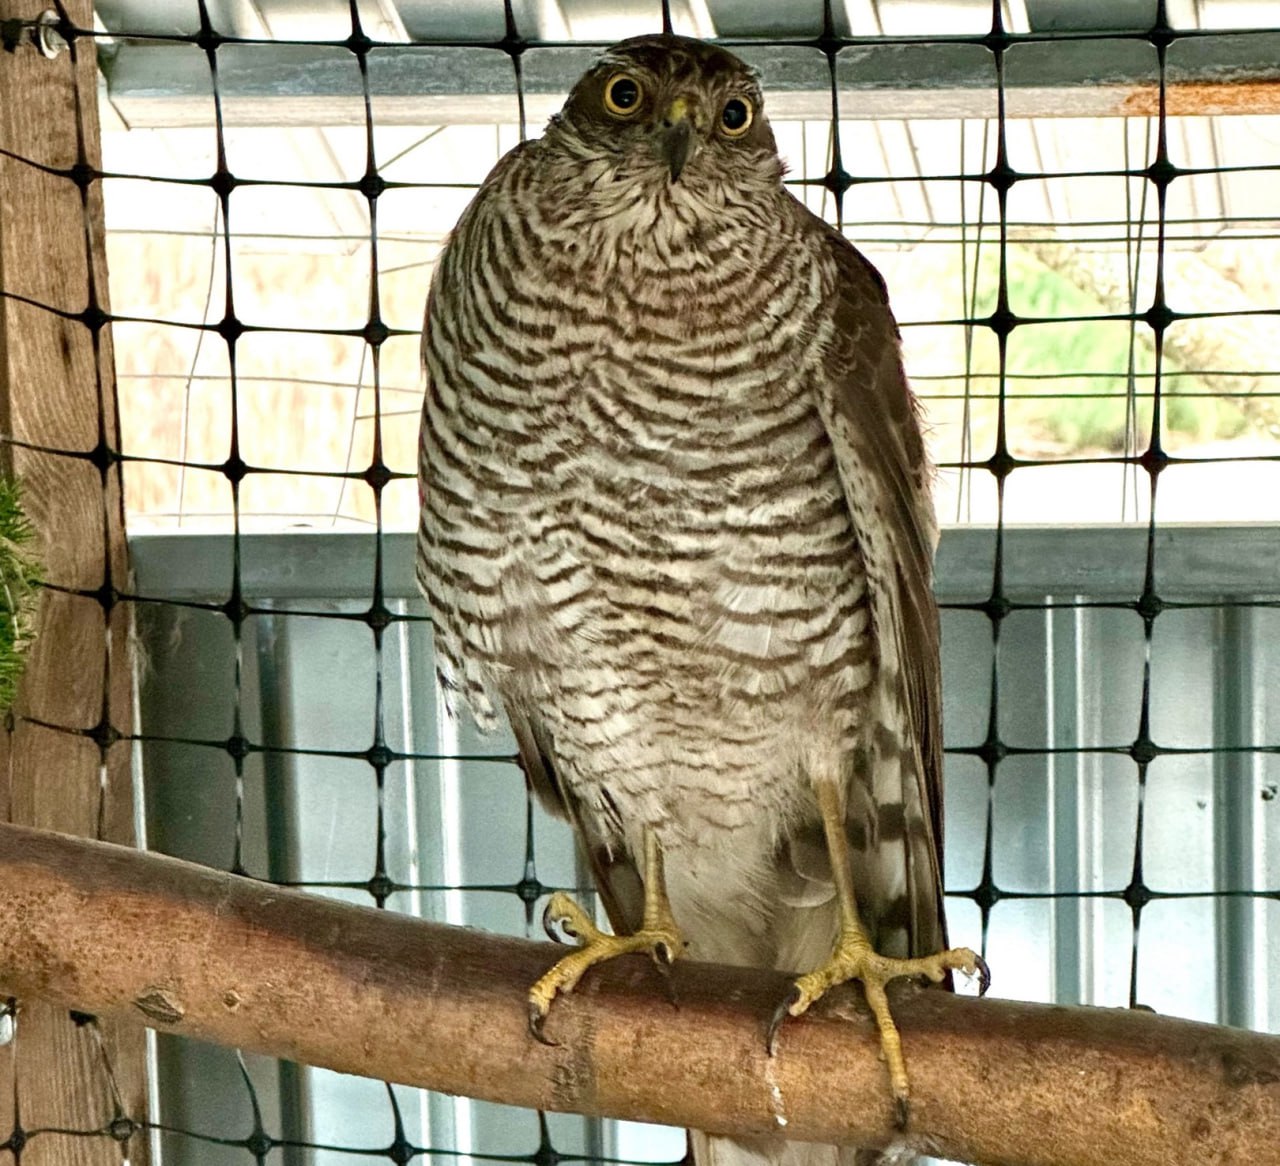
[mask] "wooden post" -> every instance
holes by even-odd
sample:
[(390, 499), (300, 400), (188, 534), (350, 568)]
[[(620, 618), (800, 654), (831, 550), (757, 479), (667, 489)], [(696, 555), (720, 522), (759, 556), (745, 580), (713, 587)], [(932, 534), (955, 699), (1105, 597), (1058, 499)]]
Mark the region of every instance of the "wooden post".
[[(0, 470), (17, 476), (39, 540), (50, 587), (41, 598), (40, 629), (14, 713), (0, 733), (0, 815), (10, 821), (126, 844), (134, 841), (130, 741), (118, 739), (132, 730), (132, 675), (128, 611), (112, 598), (128, 581), (119, 467), (112, 458), (120, 447), (107, 290), (102, 191), (91, 170), (101, 165), (95, 43), (78, 37), (50, 60), (10, 22), (0, 66)], [(23, 1166), (119, 1166), (123, 1155), (135, 1166), (147, 1158), (148, 1136), (130, 1123), (146, 1119), (144, 1041), (138, 1029), (74, 1017), (62, 1006), (20, 999), (15, 1038), (0, 1050), (0, 1141), (18, 1133)], [(53, 5), (34, 0), (0, 0), (0, 22), (31, 21)], [(65, 11), (77, 28), (92, 28), (92, 0), (66, 0)]]

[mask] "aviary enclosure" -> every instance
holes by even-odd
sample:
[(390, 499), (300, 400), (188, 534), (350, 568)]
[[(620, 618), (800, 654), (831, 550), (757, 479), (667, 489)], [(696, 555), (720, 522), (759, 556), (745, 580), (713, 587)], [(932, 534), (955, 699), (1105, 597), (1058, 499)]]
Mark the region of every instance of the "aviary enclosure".
[[(886, 275), (937, 465), (947, 758), (945, 872), (952, 940), (982, 950), (996, 975), (991, 1001), (910, 1002), (903, 1029), (921, 1078), (921, 1118), (942, 1151), (997, 1163), (1267, 1161), (1280, 1135), (1280, 958), (1280, 325), (1280, 5), (1267, 0), (757, 2), (753, 0), (100, 0), (0, 3), (0, 392), (4, 475), (18, 482), (45, 562), (39, 633), (3, 737), (9, 824), (0, 831), (0, 982), (14, 993), (0, 1023), (0, 1152), (14, 1163), (323, 1164), (369, 1161), (671, 1162), (685, 1154), (681, 1123), (714, 1115), (740, 1131), (775, 1120), (753, 1042), (775, 978), (680, 968), (677, 1010), (640, 960), (565, 1009), (554, 1051), (526, 1044), (521, 993), (550, 949), (417, 925), (413, 919), (531, 938), (547, 894), (587, 884), (566, 829), (529, 802), (510, 741), (444, 715), (412, 564), (422, 305), (440, 243), (497, 157), (543, 124), (602, 45), (663, 27), (724, 43), (758, 68), (794, 192), (856, 241)], [(784, 1071), (792, 1129), (818, 1138), (880, 1130), (874, 1043), (839, 1016), (799, 1037)], [(146, 866), (18, 826), (140, 847), (210, 869)], [(1035, 1005), (1107, 1005), (1086, 1024)], [(373, 921), (325, 912), (335, 901), (383, 910)], [(272, 904), (273, 886), (316, 896)]]

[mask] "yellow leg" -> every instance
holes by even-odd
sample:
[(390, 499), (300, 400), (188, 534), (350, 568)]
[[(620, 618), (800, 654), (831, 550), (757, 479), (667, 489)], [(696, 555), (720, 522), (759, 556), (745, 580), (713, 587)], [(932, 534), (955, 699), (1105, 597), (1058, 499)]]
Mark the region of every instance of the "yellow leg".
[(797, 980), (793, 992), (775, 1016), (769, 1036), (771, 1050), (776, 1031), (784, 1015), (799, 1016), (834, 985), (856, 978), (861, 981), (877, 1024), (900, 1122), (905, 1127), (909, 1100), (909, 1083), (900, 1035), (889, 1008), (885, 986), (897, 977), (922, 975), (939, 983), (950, 969), (980, 975), (984, 992), (990, 977), (984, 961), (970, 949), (958, 948), (915, 959), (898, 959), (882, 956), (873, 949), (858, 914), (839, 793), (833, 784), (821, 783), (816, 789), (841, 912), (841, 930), (829, 961)]
[(544, 927), (554, 936), (556, 927), (582, 941), (581, 946), (560, 960), (534, 984), (529, 993), (529, 1018), (532, 1035), (544, 1043), (549, 1043), (543, 1034), (545, 1020), (556, 994), (571, 992), (586, 971), (594, 965), (624, 954), (647, 951), (660, 963), (669, 964), (683, 952), (684, 941), (672, 914), (665, 887), (663, 856), (656, 835), (647, 829), (644, 835), (644, 911), (641, 929), (632, 935), (614, 936), (599, 930), (583, 909), (565, 893), (559, 891), (551, 897), (544, 912)]

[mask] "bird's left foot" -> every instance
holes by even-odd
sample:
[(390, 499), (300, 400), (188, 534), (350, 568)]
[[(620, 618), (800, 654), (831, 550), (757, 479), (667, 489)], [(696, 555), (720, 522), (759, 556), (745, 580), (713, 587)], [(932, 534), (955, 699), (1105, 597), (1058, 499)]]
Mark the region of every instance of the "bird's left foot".
[(581, 941), (581, 945), (560, 960), (534, 984), (529, 993), (529, 1024), (532, 1035), (544, 1044), (552, 1043), (544, 1035), (544, 1023), (556, 994), (571, 992), (586, 971), (592, 966), (624, 954), (648, 951), (660, 965), (669, 965), (682, 953), (685, 943), (663, 899), (660, 908), (646, 913), (645, 926), (631, 935), (613, 935), (600, 930), (577, 902), (562, 892), (557, 892), (549, 900), (543, 916), (544, 928), (553, 939), (560, 940), (557, 930)]
[(922, 958), (899, 959), (882, 956), (875, 951), (861, 929), (845, 927), (830, 958), (822, 966), (798, 978), (792, 991), (775, 1012), (768, 1033), (769, 1052), (773, 1053), (777, 1032), (785, 1016), (800, 1016), (833, 986), (854, 979), (861, 981), (879, 1029), (882, 1051), (886, 1062), (900, 1126), (905, 1128), (909, 1102), (909, 1082), (899, 1034), (887, 1001), (886, 984), (900, 977), (924, 976), (935, 982), (942, 981), (949, 970), (979, 976), (980, 990), (984, 994), (990, 982), (990, 974), (984, 959), (968, 948), (956, 948)]

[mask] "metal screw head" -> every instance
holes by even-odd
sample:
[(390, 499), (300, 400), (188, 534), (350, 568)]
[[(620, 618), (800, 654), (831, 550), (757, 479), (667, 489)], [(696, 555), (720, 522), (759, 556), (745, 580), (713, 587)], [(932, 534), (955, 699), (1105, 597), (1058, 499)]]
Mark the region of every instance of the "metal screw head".
[(59, 27), (61, 22), (59, 15), (55, 10), (47, 9), (40, 13), (36, 19), (33, 39), (36, 46), (45, 58), (52, 60), (68, 47)]

